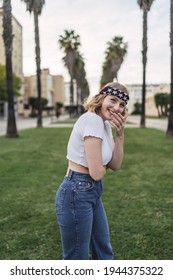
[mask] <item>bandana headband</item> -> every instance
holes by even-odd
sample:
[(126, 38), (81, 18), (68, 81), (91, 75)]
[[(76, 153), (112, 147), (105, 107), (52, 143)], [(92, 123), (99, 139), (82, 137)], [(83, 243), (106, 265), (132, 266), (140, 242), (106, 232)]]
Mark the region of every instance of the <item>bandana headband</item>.
[(102, 88), (101, 89), (99, 93), (102, 94), (109, 94), (117, 97), (121, 99), (127, 104), (129, 100), (129, 96), (122, 91), (118, 89), (114, 89), (114, 88), (110, 86), (106, 86)]

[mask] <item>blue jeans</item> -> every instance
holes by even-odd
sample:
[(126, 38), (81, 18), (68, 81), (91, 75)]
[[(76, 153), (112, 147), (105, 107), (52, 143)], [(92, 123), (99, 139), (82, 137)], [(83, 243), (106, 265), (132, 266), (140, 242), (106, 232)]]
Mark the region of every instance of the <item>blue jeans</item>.
[(88, 260), (90, 255), (90, 249), (92, 253), (92, 259), (97, 260), (113, 260), (113, 253), (110, 242), (110, 237), (108, 224), (101, 197), (103, 188), (103, 181), (95, 181), (88, 175), (70, 170), (69, 175), (64, 177), (64, 179), (57, 192), (55, 206), (56, 204), (56, 212), (61, 234), (63, 253), (63, 260)]

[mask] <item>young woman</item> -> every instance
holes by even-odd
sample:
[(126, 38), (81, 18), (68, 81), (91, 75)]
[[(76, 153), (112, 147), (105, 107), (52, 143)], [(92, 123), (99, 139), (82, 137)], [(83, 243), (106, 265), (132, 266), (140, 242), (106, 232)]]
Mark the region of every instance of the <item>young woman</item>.
[[(56, 212), (61, 234), (63, 253), (63, 259), (68, 260), (88, 260), (90, 257), (90, 251), (94, 260), (113, 260), (113, 253), (110, 241), (109, 229), (107, 220), (101, 197), (103, 189), (103, 179), (106, 173), (106, 169), (109, 168), (115, 171), (121, 167), (123, 156), (124, 132), (124, 125), (127, 117), (125, 108), (129, 99), (129, 95), (126, 87), (118, 83), (109, 83), (100, 90), (99, 94), (92, 97), (85, 102), (84, 106), (87, 111), (79, 117), (73, 128), (68, 144), (67, 151), (68, 167), (66, 175), (57, 192), (56, 197)], [(116, 137), (114, 142), (112, 134), (112, 128), (116, 129)]]

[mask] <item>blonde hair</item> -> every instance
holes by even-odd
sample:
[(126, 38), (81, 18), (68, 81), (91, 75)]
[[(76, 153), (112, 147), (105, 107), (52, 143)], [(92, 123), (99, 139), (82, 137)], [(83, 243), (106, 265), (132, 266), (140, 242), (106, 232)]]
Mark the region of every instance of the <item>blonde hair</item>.
[[(85, 110), (89, 110), (90, 112), (94, 112), (98, 114), (99, 113), (104, 99), (107, 95), (108, 94), (97, 94), (91, 97), (86, 100), (85, 101), (83, 105), (85, 109)], [(117, 82), (112, 82), (105, 85), (106, 86), (110, 86), (115, 89), (118, 89), (122, 91), (128, 95), (129, 95), (129, 93), (126, 87), (123, 85)]]

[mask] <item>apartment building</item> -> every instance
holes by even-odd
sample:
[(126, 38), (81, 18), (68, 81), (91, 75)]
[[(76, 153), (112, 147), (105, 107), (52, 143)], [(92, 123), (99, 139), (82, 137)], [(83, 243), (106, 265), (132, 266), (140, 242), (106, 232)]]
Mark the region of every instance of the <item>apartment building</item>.
[[(22, 27), (16, 18), (12, 15), (13, 40), (13, 46), (12, 59), (13, 71), (15, 75), (19, 77), (22, 81), (22, 86), (20, 92), (20, 97), (15, 98), (15, 109), (16, 115), (26, 116), (30, 116), (30, 108), (28, 108), (28, 98), (32, 96), (37, 96), (37, 79), (36, 75), (32, 75), (28, 77), (24, 77), (23, 72), (23, 55), (22, 32)], [(47, 106), (51, 108), (56, 106), (56, 103), (60, 103), (64, 105), (64, 106), (68, 108), (70, 104), (69, 97), (70, 96), (69, 89), (69, 83), (64, 83), (64, 79), (62, 75), (51, 75), (48, 68), (41, 70), (41, 91), (42, 97), (48, 100)], [(3, 30), (3, 10), (4, 9), (0, 8), (0, 64), (5, 65), (5, 51), (3, 37), (2, 38)], [(0, 102), (0, 112), (2, 111), (3, 116), (7, 116), (7, 102)], [(76, 89), (75, 85), (74, 96), (74, 103), (77, 104), (76, 97), (77, 99)]]
[(156, 85), (153, 89), (148, 95), (147, 93), (146, 102), (146, 115), (151, 116), (158, 116), (158, 111), (155, 105), (155, 103), (154, 96), (158, 93), (166, 93), (170, 94), (170, 84), (159, 84), (161, 85)]
[(59, 102), (60, 103), (64, 105), (66, 100), (65, 93), (65, 84), (64, 79), (62, 75), (54, 75), (52, 76), (53, 80), (53, 96), (52, 101), (53, 99), (53, 104), (55, 104)]
[[(158, 112), (156, 107), (155, 105), (154, 96), (159, 92), (163, 92), (170, 93), (170, 85), (168, 84), (150, 84), (146, 85), (146, 103), (145, 105), (146, 115), (151, 116), (158, 116)], [(134, 106), (137, 102), (141, 104), (142, 102), (142, 85), (138, 84), (132, 84), (130, 85), (126, 85), (129, 91), (130, 95), (130, 99), (127, 106), (129, 115), (130, 114), (133, 113), (134, 109)]]
[[(71, 101), (70, 103), (70, 82), (65, 82), (65, 99), (64, 106), (68, 108), (69, 106), (70, 108), (71, 103), (70, 105)], [(75, 79), (73, 82), (73, 105), (76, 106), (77, 106), (78, 101), (77, 98), (77, 85)]]
[[(129, 114), (133, 113), (134, 109), (135, 102), (136, 103), (140, 103), (141, 105), (142, 101), (142, 85), (140, 84), (128, 84), (130, 85), (126, 85), (129, 91), (130, 95), (130, 99), (127, 106)], [(146, 97), (151, 94), (151, 93), (153, 90), (154, 85), (146, 85)]]
[[(12, 57), (12, 61), (13, 71), (15, 75), (19, 77), (22, 81), (22, 86), (20, 90), (20, 97), (15, 98), (15, 109), (17, 114), (22, 115), (24, 110), (23, 102), (24, 92), (24, 88), (23, 83), (24, 79), (23, 74), (23, 54), (22, 33), (22, 27), (18, 20), (12, 15), (12, 19), (13, 39), (13, 43), (12, 48), (13, 46)], [(0, 64), (5, 65), (5, 51), (3, 37), (2, 38), (3, 30), (3, 10), (4, 9), (0, 8)], [(7, 106), (4, 102), (3, 105), (3, 112), (5, 116), (7, 112)]]
[[(48, 100), (47, 107), (51, 108), (52, 107), (56, 108), (55, 107), (57, 102), (60, 103), (64, 104), (65, 100), (65, 95), (64, 80), (63, 76), (59, 75), (51, 75), (49, 69), (47, 68), (41, 70), (41, 93), (42, 97), (47, 99)], [(37, 97), (37, 79), (36, 75), (31, 75), (33, 76), (25, 77), (25, 89), (24, 93), (25, 107), (27, 107), (29, 97)], [(30, 112), (25, 110), (25, 116), (29, 116)]]

